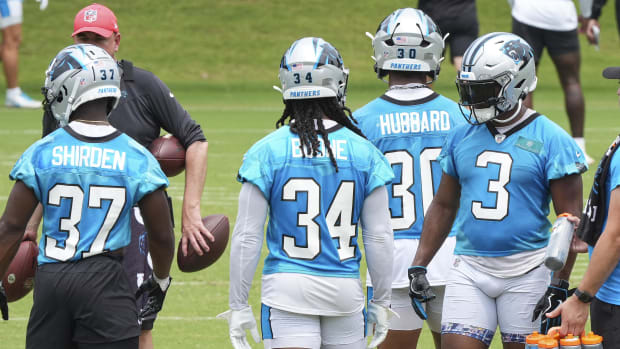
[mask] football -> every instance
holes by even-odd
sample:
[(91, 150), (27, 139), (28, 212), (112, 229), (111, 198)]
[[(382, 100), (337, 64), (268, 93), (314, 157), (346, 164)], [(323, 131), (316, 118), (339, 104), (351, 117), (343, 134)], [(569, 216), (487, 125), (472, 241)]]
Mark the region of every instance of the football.
[(27, 240), (26, 241), (22, 241), (16, 254), (8, 268), (6, 275), (2, 278), (2, 285), (5, 289), (8, 302), (14, 302), (26, 296), (32, 289), (34, 285), (34, 278), (37, 265), (38, 247), (35, 242)]
[(188, 251), (187, 256), (183, 256), (180, 240), (177, 252), (177, 262), (179, 269), (183, 272), (195, 272), (203, 269), (211, 265), (219, 259), (226, 249), (229, 238), (229, 223), (228, 216), (217, 214), (215, 215), (210, 215), (203, 218), (203, 223), (207, 229), (211, 232), (215, 239), (214, 243), (206, 239), (205, 239), (211, 251), (205, 253), (201, 256), (195, 253), (192, 247), (188, 245)]
[(185, 170), (185, 149), (177, 138), (170, 134), (169, 134), (156, 138), (149, 147), (149, 150), (159, 162), (161, 168), (167, 177), (171, 177), (176, 176)]

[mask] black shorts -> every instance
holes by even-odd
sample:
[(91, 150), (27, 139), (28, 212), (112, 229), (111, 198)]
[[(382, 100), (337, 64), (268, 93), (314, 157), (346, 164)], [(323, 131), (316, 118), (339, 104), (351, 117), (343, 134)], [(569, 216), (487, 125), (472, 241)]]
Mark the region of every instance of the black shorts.
[(98, 344), (116, 342), (139, 336), (138, 311), (135, 305), (135, 300), (119, 258), (101, 255), (91, 257), (75, 262), (45, 264), (38, 267), (35, 277), (34, 302), (27, 328), (26, 349), (73, 348), (78, 343), (87, 343)]
[(556, 56), (568, 53), (579, 52), (580, 48), (577, 29), (569, 31), (554, 31), (537, 28), (520, 22), (513, 18), (512, 21), (512, 32), (526, 40), (533, 49), (536, 63), (537, 65), (540, 60), (544, 48), (546, 47), (550, 56)]
[[(123, 261), (123, 267), (130, 282), (130, 287), (134, 293), (142, 282), (150, 277), (152, 273), (152, 265), (150, 260), (150, 256), (148, 252), (148, 242), (147, 233), (143, 224), (138, 208), (134, 207), (131, 213), (131, 242), (125, 249), (125, 253)], [(153, 314), (142, 321), (141, 326), (141, 330), (152, 330), (157, 314)], [(140, 309), (146, 305), (147, 295), (142, 295), (136, 302), (136, 306)], [(168, 201), (170, 208), (172, 208), (170, 198), (168, 196)]]
[(595, 334), (603, 336), (603, 348), (620, 348), (620, 306), (604, 302), (595, 297), (590, 306), (591, 314), (591, 329)]
[(476, 13), (467, 13), (456, 18), (444, 18), (435, 21), (439, 27), (443, 36), (444, 36), (448, 33), (450, 34), (446, 41), (446, 46), (450, 46), (450, 54), (451, 60), (458, 56), (462, 57), (469, 46), (478, 36), (479, 30), (479, 25)]

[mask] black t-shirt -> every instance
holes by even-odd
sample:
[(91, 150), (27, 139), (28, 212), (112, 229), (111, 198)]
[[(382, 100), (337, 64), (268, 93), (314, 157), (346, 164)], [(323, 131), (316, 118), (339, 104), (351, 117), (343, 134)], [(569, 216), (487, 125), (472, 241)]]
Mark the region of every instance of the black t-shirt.
[(447, 18), (457, 18), (464, 15), (476, 15), (476, 5), (475, 0), (419, 0), (418, 8), (424, 12), (435, 21), (440, 21)]
[[(193, 143), (197, 141), (207, 141), (200, 126), (191, 118), (189, 114), (178, 102), (167, 86), (151, 72), (136, 67), (129, 61), (121, 60), (118, 65), (122, 69), (121, 86), (121, 98), (117, 107), (112, 112), (109, 118), (111, 125), (130, 136), (142, 145), (148, 147), (155, 138), (159, 137), (161, 128), (177, 137), (186, 149)], [(43, 117), (43, 137), (60, 127), (53, 116), (45, 113)]]

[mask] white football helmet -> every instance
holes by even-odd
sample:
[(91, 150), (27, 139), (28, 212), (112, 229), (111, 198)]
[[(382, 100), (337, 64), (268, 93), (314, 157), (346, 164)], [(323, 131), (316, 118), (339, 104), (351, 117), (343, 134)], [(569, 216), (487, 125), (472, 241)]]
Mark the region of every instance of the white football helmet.
[[(386, 17), (380, 24), (372, 41), (375, 63), (374, 68), (378, 78), (382, 79), (390, 70), (401, 71), (411, 71), (428, 72), (434, 82), (439, 73), (445, 47), (444, 38), (435, 22), (421, 10), (410, 8), (403, 8), (395, 11)], [(373, 35), (367, 33), (369, 37)]]
[(284, 100), (295, 99), (305, 99), (329, 97), (336, 97), (340, 103), (344, 105), (349, 72), (345, 67), (341, 56), (334, 46), (320, 38), (312, 37), (305, 37), (294, 42), (284, 54), (281, 61), (279, 75), (279, 79), (281, 83), (281, 90)]
[[(459, 104), (468, 108), (472, 111), (463, 114), (470, 123), (479, 124), (496, 118), (500, 113), (512, 110), (516, 107), (520, 107), (523, 99), (536, 88), (537, 82), (533, 50), (525, 40), (512, 33), (497, 32), (487, 34), (475, 40), (468, 48), (463, 56), (462, 67), (456, 82), (460, 98)], [(503, 120), (502, 122), (508, 122), (519, 113), (515, 112), (512, 117)]]
[(46, 72), (45, 84), (42, 90), (45, 98), (44, 105), (60, 123), (61, 127), (66, 125), (72, 112), (85, 103), (97, 99), (111, 97), (115, 99), (114, 108), (118, 103), (121, 95), (120, 88), (120, 75), (116, 61), (103, 49), (91, 44), (79, 44), (69, 46), (59, 52), (50, 64)]

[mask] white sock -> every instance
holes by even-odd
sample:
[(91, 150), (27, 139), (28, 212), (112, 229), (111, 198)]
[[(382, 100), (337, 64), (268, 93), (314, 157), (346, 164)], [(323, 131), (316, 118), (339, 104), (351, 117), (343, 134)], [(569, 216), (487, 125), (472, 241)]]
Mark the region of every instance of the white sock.
[(582, 151), (585, 153), (586, 151), (585, 143), (585, 139), (582, 137), (573, 137), (574, 140)]
[(6, 90), (6, 93), (7, 97), (16, 97), (20, 95), (21, 95), (22, 91), (21, 91), (20, 87), (16, 87), (14, 88), (10, 88)]

